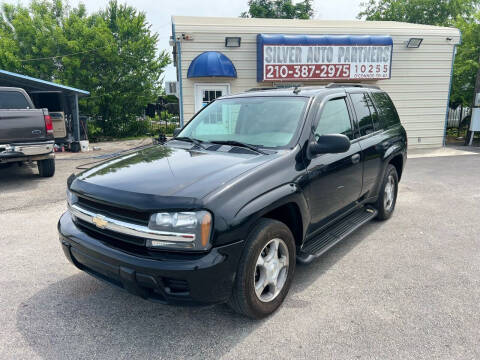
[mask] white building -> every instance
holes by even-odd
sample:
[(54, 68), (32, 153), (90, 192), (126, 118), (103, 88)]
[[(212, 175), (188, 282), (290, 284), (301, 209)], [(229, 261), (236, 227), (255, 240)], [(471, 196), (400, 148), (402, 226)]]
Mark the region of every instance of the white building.
[(173, 16), (172, 21), (172, 41), (175, 65), (177, 69), (178, 93), (180, 104), (181, 121), (186, 122), (208, 102), (219, 96), (241, 92), (254, 88), (296, 85), (320, 85), (335, 81), (348, 82), (362, 82), (376, 84), (388, 92), (393, 99), (407, 133), (410, 147), (437, 147), (443, 145), (455, 47), (460, 43), (461, 35), (458, 29), (394, 22), (299, 20), (192, 17)]

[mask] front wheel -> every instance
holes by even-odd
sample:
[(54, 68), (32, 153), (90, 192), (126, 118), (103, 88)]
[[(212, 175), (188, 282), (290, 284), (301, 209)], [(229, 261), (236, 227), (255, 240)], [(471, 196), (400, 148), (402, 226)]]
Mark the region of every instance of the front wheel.
[(232, 294), (229, 305), (236, 311), (251, 318), (258, 319), (268, 316), (272, 313), (282, 304), (289, 290), (294, 273), (296, 260), (294, 239), (290, 230), (284, 223), (270, 219), (261, 219), (248, 237), (240, 262)]
[(378, 212), (377, 219), (381, 220), (385, 220), (391, 217), (395, 208), (398, 190), (398, 175), (396, 169), (393, 165), (389, 164), (386, 170), (376, 205)]

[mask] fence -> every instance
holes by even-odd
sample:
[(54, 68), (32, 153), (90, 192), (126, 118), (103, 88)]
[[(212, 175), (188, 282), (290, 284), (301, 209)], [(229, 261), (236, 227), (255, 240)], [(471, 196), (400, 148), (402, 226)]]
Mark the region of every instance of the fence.
[(174, 129), (180, 127), (180, 123), (178, 119), (170, 119), (168, 122), (164, 121), (152, 121), (151, 124), (151, 130), (152, 134), (162, 134), (169, 135), (173, 134)]
[(470, 121), (471, 109), (467, 107), (459, 106), (455, 109), (449, 108), (448, 113), (447, 120), (446, 139), (448, 143), (457, 143), (465, 138), (467, 134)]
[(91, 142), (104, 141), (115, 139), (119, 139), (127, 137), (156, 136), (163, 134), (167, 136), (173, 134), (175, 128), (179, 127), (180, 125), (178, 117), (173, 117), (167, 120), (152, 120), (149, 118), (144, 118), (138, 117), (138, 118), (125, 122), (121, 122), (106, 130), (105, 129), (105, 123), (103, 123), (102, 119), (89, 119), (86, 123), (86, 128), (88, 131), (88, 138)]
[(471, 115), (471, 109), (467, 107), (458, 106), (456, 109), (449, 108), (448, 116), (447, 121), (447, 129), (459, 129), (465, 126), (466, 125), (464, 122), (465, 118)]

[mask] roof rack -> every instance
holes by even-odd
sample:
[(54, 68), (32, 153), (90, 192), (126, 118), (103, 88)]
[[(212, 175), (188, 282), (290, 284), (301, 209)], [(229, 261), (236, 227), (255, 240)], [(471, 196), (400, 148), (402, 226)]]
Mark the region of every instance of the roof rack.
[(380, 89), (380, 87), (376, 85), (363, 84), (357, 83), (330, 83), (325, 87), (328, 88), (346, 87), (350, 87), (367, 88)]
[(273, 87), (254, 87), (256, 88), (251, 88), (245, 91), (247, 92), (262, 91), (272, 90), (276, 90), (279, 88)]

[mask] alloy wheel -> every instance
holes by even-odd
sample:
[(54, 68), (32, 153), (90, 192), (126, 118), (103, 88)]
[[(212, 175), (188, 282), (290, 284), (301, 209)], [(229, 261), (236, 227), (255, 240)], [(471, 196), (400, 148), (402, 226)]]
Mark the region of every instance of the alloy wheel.
[(395, 186), (396, 188), (395, 180), (392, 174), (390, 174), (387, 179), (387, 182), (385, 186), (384, 193), (384, 208), (386, 211), (390, 211), (393, 206), (395, 195)]
[(254, 278), (255, 293), (260, 301), (265, 302), (269, 302), (276, 298), (283, 288), (285, 284), (288, 274), (289, 254), (287, 246), (283, 240), (276, 237), (268, 242), (261, 251), (256, 263)]

